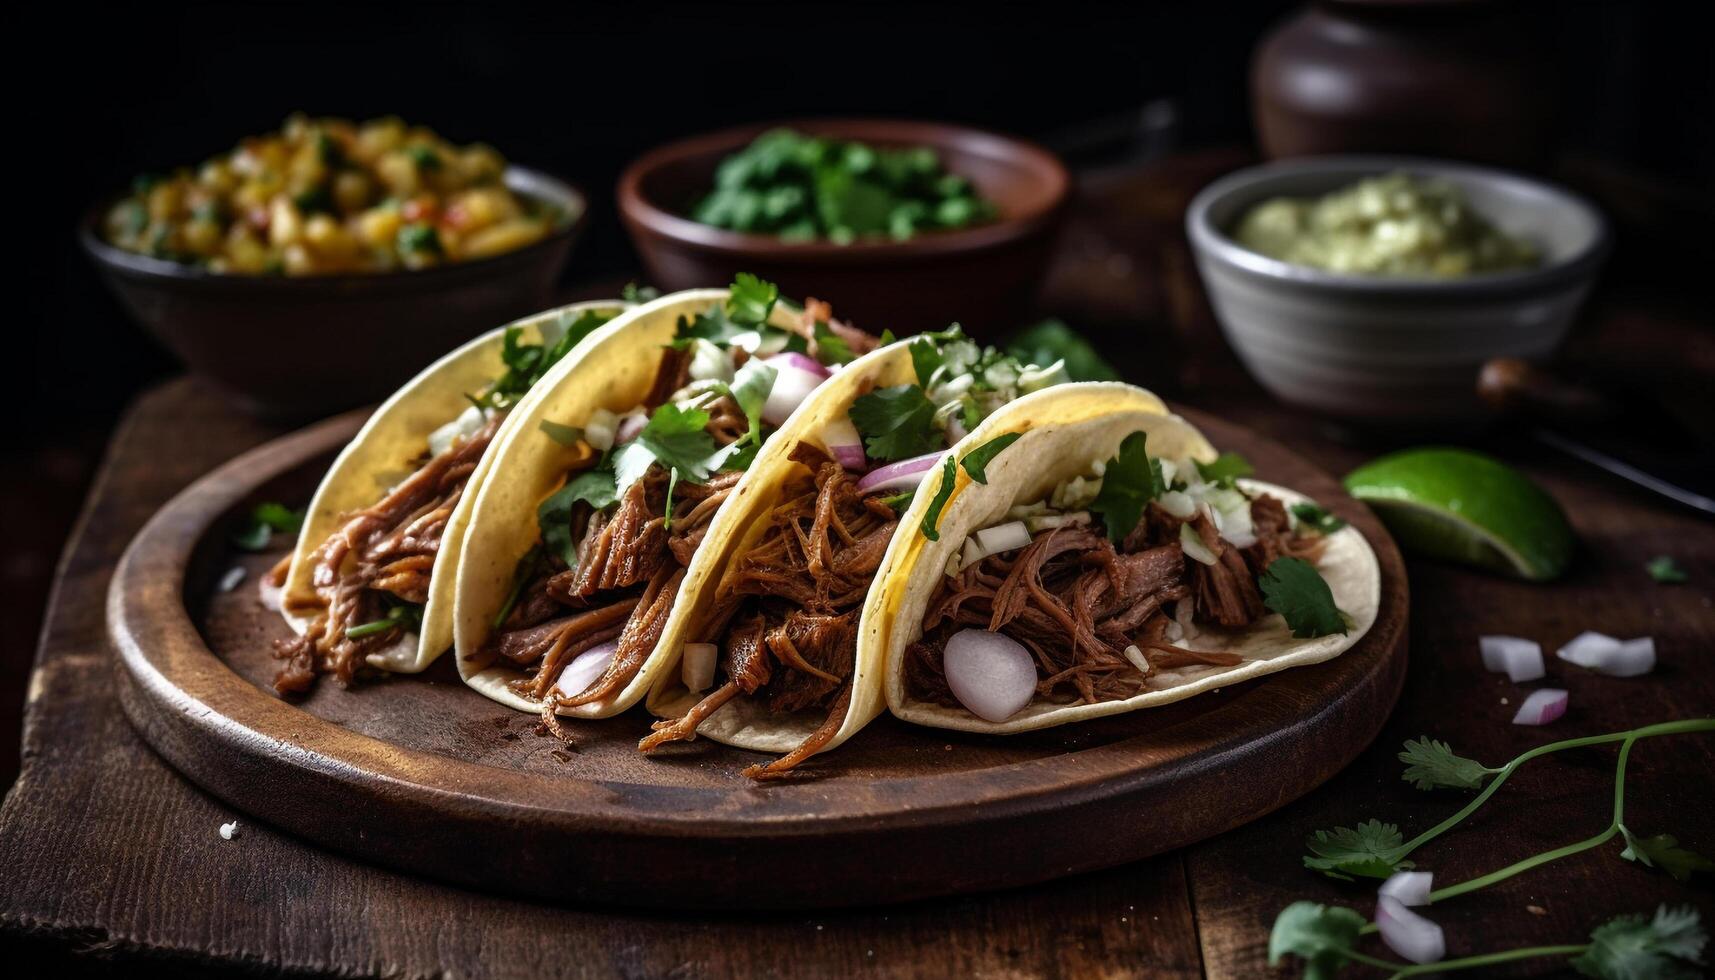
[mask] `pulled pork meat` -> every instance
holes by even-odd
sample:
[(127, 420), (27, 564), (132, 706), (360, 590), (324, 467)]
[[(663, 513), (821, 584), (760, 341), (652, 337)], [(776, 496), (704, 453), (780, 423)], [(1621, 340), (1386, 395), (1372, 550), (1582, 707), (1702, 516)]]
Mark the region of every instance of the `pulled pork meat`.
[(860, 494), (854, 476), (810, 443), (798, 443), (790, 457), (809, 471), (768, 515), (768, 526), (751, 550), (737, 559), (717, 593), (704, 637), (721, 647), (720, 674), (726, 678), (681, 718), (660, 721), (639, 746), (646, 753), (666, 743), (694, 738), (697, 726), (734, 697), (756, 698), (773, 712), (824, 711), (825, 720), (803, 743), (776, 761), (747, 768), (744, 775), (757, 779), (780, 778), (825, 746), (844, 722), (857, 650), (858, 626), (864, 600), (898, 523), (898, 515), (876, 495)]
[(386, 618), (389, 608), (401, 603), (420, 606), (428, 601), (431, 572), (445, 528), (471, 476), (503, 420), (496, 415), (477, 432), (440, 456), (430, 459), (373, 505), (350, 515), (311, 555), (314, 597), (286, 598), (286, 612), (317, 614), (305, 634), (276, 643), (275, 656), (282, 661), (273, 685), (279, 694), (307, 692), (320, 674), (330, 673), (347, 686), (355, 680), (367, 656), (391, 646), (405, 635), (402, 624), (354, 638), (347, 634), (351, 628)]
[[(1190, 650), (1172, 642), (1168, 634), (1177, 627), (1169, 604), (1191, 601), (1195, 619), (1229, 628), (1246, 627), (1267, 613), (1255, 577), (1280, 555), (1315, 559), (1322, 543), (1293, 534), (1283, 506), (1275, 498), (1260, 496), (1250, 502), (1256, 543), (1239, 550), (1222, 539), (1205, 513), (1196, 514), (1189, 523), (1218, 560), (1213, 566), (1186, 559), (1179, 543), (1181, 520), (1152, 504), (1137, 527), (1117, 547), (1088, 527), (1066, 525), (1036, 533), (1029, 545), (1015, 552), (984, 558), (938, 584), (925, 612), (922, 637), (908, 647), (904, 666), (908, 689), (920, 699), (958, 708), (943, 671), (942, 652), (950, 636), (969, 628), (1000, 632), (1020, 642), (1033, 654), (1038, 670), (1037, 696), (1057, 703), (1091, 703), (1129, 698), (1143, 691), (1155, 670), (1194, 665), (1231, 666), (1241, 660), (1233, 654)], [(1132, 646), (1141, 654), (1141, 664), (1126, 654)]]

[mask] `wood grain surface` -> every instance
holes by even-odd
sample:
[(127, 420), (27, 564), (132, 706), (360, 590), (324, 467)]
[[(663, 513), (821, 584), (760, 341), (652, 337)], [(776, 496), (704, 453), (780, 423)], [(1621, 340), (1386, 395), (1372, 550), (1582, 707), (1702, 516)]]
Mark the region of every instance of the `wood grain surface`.
[[(1280, 447), (1217, 418), (1189, 414), (1214, 444), (1250, 459), (1260, 478), (1305, 492), (1351, 522), (1376, 552), (1382, 584), (1375, 623), (1354, 647), (1330, 662), (1228, 687), (1166, 707), (1000, 739), (918, 728), (884, 716), (836, 753), (817, 758), (792, 780), (759, 787), (740, 773), (760, 757), (705, 740), (653, 759), (635, 751), (651, 720), (640, 709), (600, 723), (570, 724), (574, 746), (532, 732), (535, 718), (498, 707), (461, 685), (447, 656), (425, 674), (347, 689), (323, 683), (306, 699), (283, 700), (272, 694), (273, 643), (290, 635), (280, 617), (262, 607), (253, 589), (215, 587), (236, 566), (253, 582), (284, 552), (247, 556), (227, 544), (233, 530), (260, 499), (299, 505), (361, 419), (335, 418), (247, 452), (192, 485), (154, 516), (124, 554), (108, 596), (109, 632), (125, 670), (121, 704), (149, 743), (187, 777), (240, 809), (319, 844), (423, 875), (513, 894), (675, 908), (802, 908), (871, 904), (1024, 884), (1120, 864), (1202, 840), (1272, 811), (1329, 778), (1369, 742), (1394, 706), (1404, 676), (1407, 593), (1402, 559), (1380, 523), (1331, 477)], [(480, 863), (469, 861), (469, 842), (505, 826), (508, 845)]]
[[(242, 817), (238, 839), (225, 843), (215, 831), (234, 811), (186, 782), (154, 755), (121, 716), (101, 608), (108, 580), (124, 544), (169, 497), (222, 462), (281, 433), (235, 417), (212, 392), (182, 380), (148, 394), (127, 414), (64, 557), (30, 689), (21, 777), (0, 808), (0, 958), (21, 975), (76, 975), (118, 966), (128, 975), (517, 976), (1293, 977), (1300, 971), (1266, 966), (1267, 931), (1280, 907), (1302, 897), (1370, 910), (1371, 889), (1319, 879), (1298, 866), (1304, 834), (1375, 817), (1419, 831), (1460, 806), (1462, 793), (1420, 793), (1400, 780), (1399, 742), (1428, 733), (1491, 765), (1547, 740), (1715, 712), (1715, 528), (1573, 463), (1501, 437), (1484, 447), (1527, 470), (1566, 506), (1582, 543), (1566, 581), (1534, 586), (1424, 561), (1412, 561), (1411, 663), (1402, 700), (1380, 738), (1325, 786), (1260, 821), (1175, 853), (1046, 885), (969, 897), (828, 913), (638, 914), (586, 904), (524, 902), (427, 882), (310, 846)], [(1210, 327), (1177, 227), (1185, 199), (1212, 174), (1245, 161), (1234, 153), (1129, 175), (1092, 175), (1051, 284), (1048, 306), (1090, 326), (1129, 377), (1273, 437), (1337, 474), (1379, 452), (1263, 399)], [(1694, 905), (1715, 923), (1709, 878), (1686, 885), (1622, 859), (1614, 843), (1433, 908), (1454, 955), (1540, 942), (1575, 943), (1606, 918), (1667, 903)], [(1715, 350), (1707, 305), (1685, 305), (1689, 280), (1661, 281), (1646, 235), (1629, 234), (1612, 270), (1568, 347), (1569, 359), (1590, 368), (1679, 381), (1660, 390), (1664, 399), (1695, 408), (1715, 393)], [(1585, 838), (1606, 823), (1613, 749), (1592, 749), (1537, 762), (1516, 776), (1477, 817), (1413, 857), (1446, 880), (1494, 869), (1546, 846)], [(1474, 638), (1492, 632), (1533, 637), (1552, 649), (1582, 629), (1656, 637), (1661, 665), (1656, 675), (1628, 680), (1600, 678), (1551, 661), (1549, 681), (1570, 688), (1572, 711), (1546, 731), (1509, 725), (1521, 688), (1481, 671)], [(1640, 745), (1628, 779), (1628, 822), (1648, 833), (1668, 832), (1701, 853), (1715, 854), (1715, 752), (1707, 738), (1684, 737)], [(1692, 579), (1684, 586), (1656, 586), (1641, 566), (1662, 553), (1674, 555)], [(1530, 962), (1513, 976), (1564, 976), (1560, 962)], [(1630, 212), (1591, 183), (1573, 181), (1617, 216)], [(471, 847), (472, 862), (505, 845), (503, 830)]]

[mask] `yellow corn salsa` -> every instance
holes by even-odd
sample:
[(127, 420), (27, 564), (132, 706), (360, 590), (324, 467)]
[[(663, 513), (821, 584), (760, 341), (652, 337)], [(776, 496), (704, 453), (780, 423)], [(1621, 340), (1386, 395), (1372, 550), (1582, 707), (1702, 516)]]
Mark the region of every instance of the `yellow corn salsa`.
[(431, 130), (388, 117), (361, 123), (293, 114), (276, 133), (244, 139), (232, 151), (171, 175), (138, 177), (130, 194), (108, 210), (103, 229), (108, 242), (130, 251), (230, 274), (304, 276), (410, 270), (497, 255), (537, 242), (569, 218), (557, 207), (513, 193), (502, 181), (507, 163), (497, 151), (483, 144), (453, 145)]

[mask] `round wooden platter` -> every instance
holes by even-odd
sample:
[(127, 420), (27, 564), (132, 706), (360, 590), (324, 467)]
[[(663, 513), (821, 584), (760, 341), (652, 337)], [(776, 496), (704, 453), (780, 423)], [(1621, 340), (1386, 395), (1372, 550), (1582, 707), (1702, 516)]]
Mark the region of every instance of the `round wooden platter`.
[[(811, 761), (795, 779), (759, 786), (739, 774), (762, 756), (701, 740), (650, 759), (635, 750), (649, 723), (640, 709), (604, 722), (574, 723), (575, 746), (535, 732), (536, 719), (495, 704), (460, 684), (448, 655), (427, 672), (347, 689), (325, 682), (301, 702), (273, 695), (271, 645), (289, 629), (257, 600), (256, 580), (281, 554), (246, 555), (231, 549), (227, 539), (256, 501), (306, 501), (321, 473), (362, 419), (345, 415), (260, 447), (199, 480), (160, 511), (133, 541), (114, 576), (108, 603), (109, 634), (125, 668), (122, 701), (133, 726), (182, 774), (242, 811), (334, 850), (419, 874), (482, 888), (553, 899), (706, 908), (852, 906), (1012, 886), (1124, 863), (1216, 835), (1280, 807), (1330, 778), (1374, 738), (1399, 695), (1406, 669), (1407, 586), (1400, 554), (1381, 526), (1330, 477), (1274, 443), (1205, 415), (1186, 411), (1216, 445), (1246, 454), (1262, 478), (1304, 491), (1356, 526), (1376, 549), (1383, 577), (1379, 619), (1359, 644), (1336, 659), (1150, 710), (1024, 735), (989, 737), (910, 727), (884, 715), (846, 746)], [(235, 565), (248, 571), (242, 585), (225, 592), (218, 585)]]

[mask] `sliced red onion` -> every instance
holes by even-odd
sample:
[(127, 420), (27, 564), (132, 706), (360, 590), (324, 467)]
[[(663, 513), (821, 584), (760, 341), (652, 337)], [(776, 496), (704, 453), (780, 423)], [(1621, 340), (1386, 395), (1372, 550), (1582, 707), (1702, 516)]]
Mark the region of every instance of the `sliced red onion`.
[(716, 645), (708, 643), (686, 643), (683, 648), (681, 666), (682, 679), (687, 689), (694, 693), (699, 693), (712, 687), (718, 651)]
[(590, 687), (605, 671), (612, 660), (619, 642), (615, 639), (597, 645), (576, 656), (562, 671), (554, 686), (560, 696), (571, 697), (581, 693)]
[(853, 424), (847, 418), (839, 417), (829, 421), (824, 427), (823, 440), (835, 460), (848, 470), (861, 471), (867, 467), (867, 459), (864, 450), (861, 437)]
[(813, 373), (789, 363), (774, 363), (785, 355), (779, 355), (768, 360), (770, 365), (775, 368), (776, 376), (762, 411), (762, 418), (774, 427), (783, 424), (792, 413), (827, 377), (826, 373)]
[(1529, 640), (1515, 637), (1495, 635), (1478, 637), (1484, 667), (1491, 672), (1505, 672), (1514, 683), (1539, 679), (1545, 676), (1544, 661), (1539, 643)]
[(886, 490), (899, 491), (916, 488), (921, 482), (924, 473), (932, 468), (940, 461), (943, 454), (936, 452), (891, 463), (879, 467), (867, 474), (858, 481), (857, 488), (860, 494)]
[(824, 381), (831, 376), (831, 371), (815, 359), (804, 353), (787, 351), (765, 358), (765, 363), (778, 368), (783, 367), (792, 367), (817, 376)]
[(1375, 922), (1386, 945), (1394, 952), (1408, 961), (1419, 964), (1438, 961), (1445, 956), (1445, 939), (1442, 927), (1412, 911), (1396, 898), (1384, 895), (1378, 898)]
[(1569, 702), (1568, 691), (1561, 689), (1544, 688), (1534, 691), (1523, 701), (1513, 719), (1513, 724), (1535, 726), (1548, 724), (1562, 717), (1566, 712)]
[(1395, 873), (1380, 886), (1377, 895), (1394, 898), (1406, 906), (1424, 906), (1430, 904), (1430, 894), (1432, 890), (1433, 872), (1404, 871)]
[(627, 443), (635, 439), (648, 424), (648, 415), (641, 411), (635, 411), (620, 418), (613, 437), (613, 444), (618, 445)]
[(1001, 634), (978, 629), (967, 629), (954, 634), (947, 642), (943, 655), (943, 667), (950, 690), (960, 703), (978, 717), (996, 723), (1005, 721), (1028, 705), (1035, 693), (1037, 677), (1035, 663), (1029, 651), (1019, 642)]

